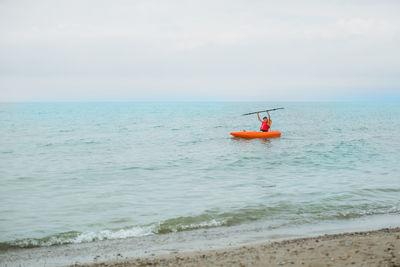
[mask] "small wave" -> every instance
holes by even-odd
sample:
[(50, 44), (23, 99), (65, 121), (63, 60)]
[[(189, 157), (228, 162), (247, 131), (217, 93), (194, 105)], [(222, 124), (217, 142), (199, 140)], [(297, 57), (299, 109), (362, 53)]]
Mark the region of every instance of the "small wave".
[(203, 228), (203, 229), (220, 226), (224, 225), (224, 221), (218, 221), (211, 216), (207, 214), (202, 214), (202, 215), (191, 217), (180, 217), (167, 220), (159, 224), (157, 228), (155, 233), (160, 234), (192, 230)]
[(150, 235), (154, 233), (154, 226), (152, 227), (134, 227), (125, 229), (113, 230), (105, 230), (97, 232), (83, 232), (83, 233), (74, 231), (62, 233), (42, 238), (29, 238), (8, 242), (4, 242), (0, 243), (0, 250), (4, 250), (16, 248), (27, 248), (42, 247), (60, 245), (80, 243), (85, 243), (104, 240), (111, 239), (122, 239), (132, 237), (138, 237), (143, 236)]
[[(400, 206), (378, 206), (369, 208), (367, 207), (348, 207), (343, 210), (342, 208), (338, 209), (336, 207), (316, 204), (306, 207), (302, 207), (293, 203), (288, 203), (282, 202), (277, 205), (273, 206), (260, 205), (251, 207), (246, 207), (228, 212), (206, 211), (198, 215), (172, 218), (160, 222), (156, 222), (145, 225), (134, 226), (121, 229), (97, 231), (98, 232), (81, 232), (73, 231), (40, 238), (30, 238), (0, 243), (0, 250), (4, 250), (12, 248), (28, 248), (69, 244), (93, 242), (110, 239), (123, 239), (133, 237), (138, 237), (157, 234), (163, 234), (209, 228), (233, 226), (256, 221), (265, 220), (271, 229), (296, 224), (318, 222), (330, 220), (347, 219), (370, 215), (391, 214), (398, 214), (400, 211)], [(285, 213), (281, 214), (284, 209)]]
[(88, 140), (83, 139), (75, 140), (69, 139), (71, 140), (69, 140), (62, 142), (52, 143), (48, 143), (36, 144), (38, 145), (36, 146), (49, 148), (54, 147), (59, 147), (68, 146), (66, 147), (81, 145), (90, 145), (101, 144), (101, 142), (100, 141)]
[(141, 169), (141, 167), (135, 166), (130, 166), (132, 167), (127, 167), (121, 169), (123, 170), (132, 170)]
[(158, 166), (150, 167), (144, 167), (134, 166), (130, 166), (132, 167), (127, 167), (120, 169), (124, 171), (135, 170), (145, 170), (149, 171), (158, 170), (162, 168)]
[(371, 210), (361, 211), (355, 211), (343, 212), (339, 212), (335, 217), (334, 215), (334, 219), (347, 219), (356, 218), (364, 216), (373, 215), (392, 214), (394, 214), (399, 213), (399, 209), (395, 207), (390, 207), (392, 208), (384, 209)]
[(84, 141), (83, 144), (91, 145), (92, 144), (99, 144), (99, 142), (93, 141)]
[(395, 193), (400, 192), (400, 188), (374, 188), (372, 189), (363, 189), (363, 191), (370, 192), (378, 192), (391, 193)]
[(17, 177), (16, 180), (23, 181), (29, 181), (35, 179), (33, 177), (27, 176), (19, 176), (21, 177)]

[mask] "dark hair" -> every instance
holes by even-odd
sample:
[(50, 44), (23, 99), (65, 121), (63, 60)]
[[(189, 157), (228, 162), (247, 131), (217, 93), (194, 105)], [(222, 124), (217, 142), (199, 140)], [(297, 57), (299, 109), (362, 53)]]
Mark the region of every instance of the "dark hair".
[(263, 117), (263, 121), (265, 119), (269, 119), (267, 117)]

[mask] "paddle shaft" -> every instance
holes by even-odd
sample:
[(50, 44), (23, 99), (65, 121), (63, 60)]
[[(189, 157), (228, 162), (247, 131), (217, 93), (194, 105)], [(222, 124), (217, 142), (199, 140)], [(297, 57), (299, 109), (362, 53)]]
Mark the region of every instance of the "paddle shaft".
[(253, 114), (260, 113), (264, 112), (278, 110), (283, 109), (285, 108), (274, 108), (276, 109), (264, 110), (256, 112), (247, 113), (245, 114), (241, 114), (244, 116), (245, 115), (249, 115)]

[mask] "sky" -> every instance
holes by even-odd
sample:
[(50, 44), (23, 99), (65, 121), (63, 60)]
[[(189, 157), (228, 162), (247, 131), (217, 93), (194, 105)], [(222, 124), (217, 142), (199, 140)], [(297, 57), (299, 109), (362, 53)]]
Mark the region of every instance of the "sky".
[(59, 0), (44, 1), (0, 0), (0, 102), (27, 101), (175, 101), (196, 100), (237, 101), (286, 101), (400, 99), (400, 1), (340, 0), (267, 1), (257, 0), (210, 0), (192, 1), (116, 0), (112, 1), (92, 0), (67, 1)]

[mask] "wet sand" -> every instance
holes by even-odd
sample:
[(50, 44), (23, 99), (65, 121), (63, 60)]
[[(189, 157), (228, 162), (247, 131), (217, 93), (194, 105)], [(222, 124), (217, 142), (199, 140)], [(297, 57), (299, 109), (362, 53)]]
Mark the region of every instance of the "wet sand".
[(136, 266), (256, 266), (400, 266), (400, 226), (399, 228), (376, 230), (378, 231), (357, 232), (296, 239), (277, 242), (270, 242), (223, 249), (177, 253), (147, 257), (131, 258), (120, 260), (96, 263), (71, 265), (72, 266), (90, 266), (94, 267), (107, 266), (113, 267)]

